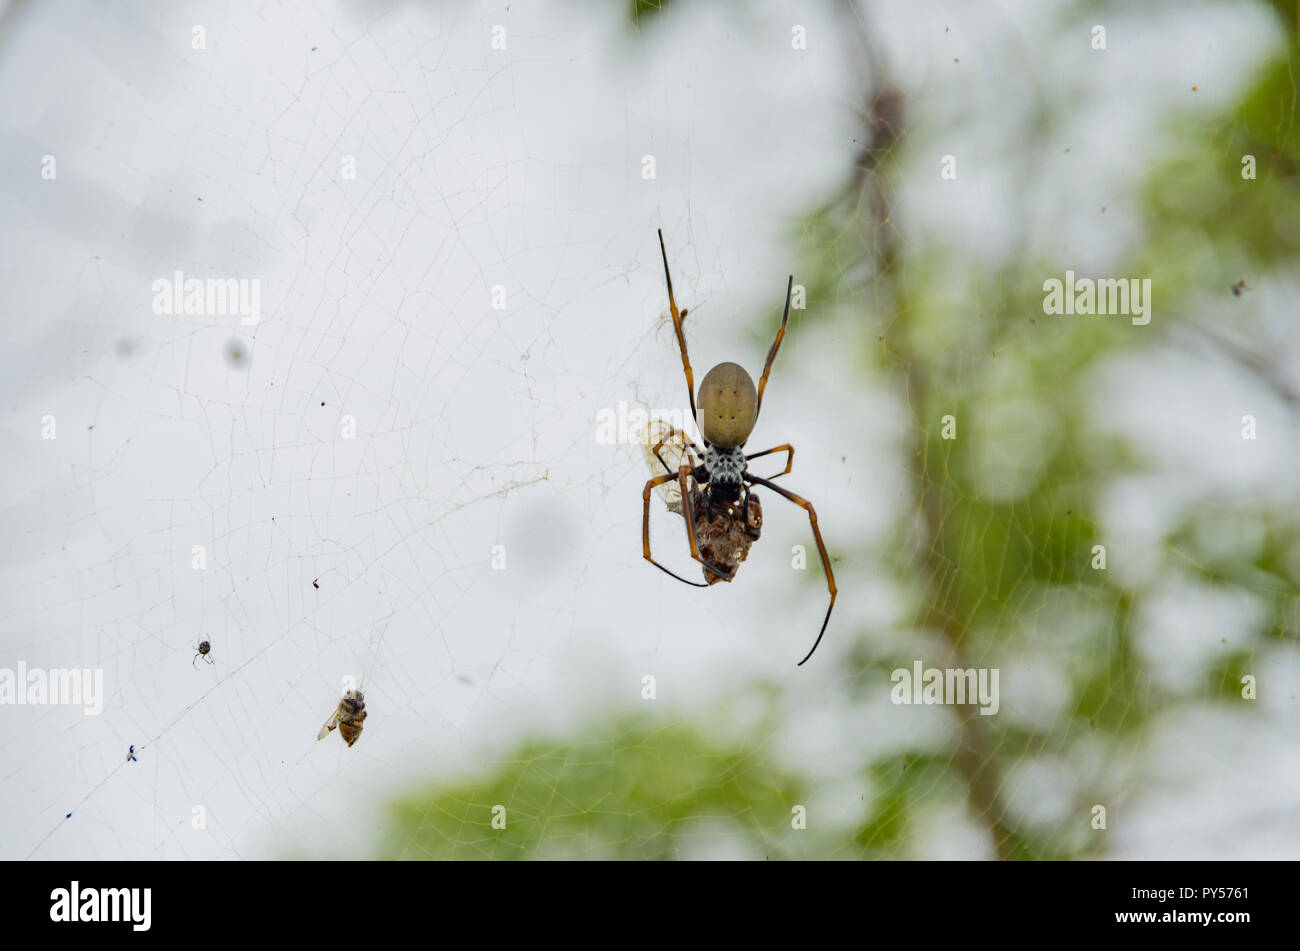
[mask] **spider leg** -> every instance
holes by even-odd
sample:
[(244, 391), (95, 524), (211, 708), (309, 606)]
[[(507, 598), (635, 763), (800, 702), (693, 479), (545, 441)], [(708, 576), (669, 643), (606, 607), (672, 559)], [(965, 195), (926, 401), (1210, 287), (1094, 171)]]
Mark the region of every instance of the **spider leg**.
[(192, 660), (192, 666), (196, 668), (196, 662), (199, 655), (200, 654), (196, 654)]
[[(686, 478), (690, 473), (690, 466), (682, 465), (679, 469), (678, 477), (680, 482), (683, 500), (683, 514), (686, 520), (688, 538), (690, 543), (691, 557), (701, 563), (707, 570), (715, 575), (720, 579), (729, 582), (735, 578), (735, 569), (727, 569), (707, 561), (702, 555), (698, 547), (694, 518), (694, 508), (693, 501), (687, 491)], [(708, 518), (712, 519), (710, 508)]]
[(784, 335), (790, 311), (793, 276), (789, 278), (785, 307), (781, 323), (774, 341), (769, 351), (761, 378), (758, 387), (756, 413), (761, 409), (761, 404), (764, 392), (774, 360)]
[(670, 309), (675, 332), (680, 349), (688, 390), (692, 419), (696, 419), (696, 410), (694, 394), (693, 372), (688, 356), (686, 342), (684, 336), (682, 314), (678, 311), (673, 292), (662, 232), (661, 228), (658, 233), (663, 259), (668, 294), (670, 302)]
[[(651, 553), (649, 529), (651, 491), (657, 486), (681, 477), (681, 473), (675, 474), (670, 472), (649, 479), (643, 490), (643, 557), (669, 575), (686, 584), (699, 587), (708, 587), (707, 583), (690, 581), (681, 577), (655, 560)], [(685, 494), (683, 478), (683, 512), (688, 512), (691, 508), (689, 495)], [(691, 538), (692, 549), (695, 550), (694, 534), (688, 523), (688, 532)]]
[(669, 430), (653, 447), (652, 453), (664, 467), (665, 472), (672, 473), (672, 469), (662, 457), (659, 450), (675, 435), (680, 434), (685, 448), (689, 449), (692, 453), (694, 458), (702, 459), (703, 455), (691, 438), (685, 431), (671, 426)]
[(800, 666), (812, 656), (824, 635), (835, 601), (837, 593), (830, 561), (818, 526), (816, 513), (810, 502), (776, 485), (770, 481), (756, 476), (747, 475), (746, 479), (751, 482), (764, 485), (805, 510), (809, 516), (811, 528), (815, 538), (826, 578), (830, 597), (830, 603), (818, 637), (810, 651), (798, 665)]
[(774, 479), (789, 473), (791, 471), (793, 462), (794, 448), (791, 444), (785, 444), (780, 446), (749, 455), (745, 456), (746, 461), (752, 460), (760, 457), (775, 453), (784, 451), (788, 453), (786, 465), (783, 471), (767, 478)]

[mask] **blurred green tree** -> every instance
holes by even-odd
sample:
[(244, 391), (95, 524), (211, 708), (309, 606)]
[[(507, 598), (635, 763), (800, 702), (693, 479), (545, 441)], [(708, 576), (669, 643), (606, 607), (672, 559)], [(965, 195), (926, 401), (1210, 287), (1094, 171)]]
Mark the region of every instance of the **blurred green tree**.
[[(1174, 117), (1165, 131), (1179, 141), (1178, 156), (1145, 174), (1146, 231), (1138, 258), (1122, 273), (1150, 276), (1160, 293), (1160, 320), (1134, 334), (1126, 321), (1061, 320), (1043, 316), (1041, 281), (1060, 270), (1025, 247), (996, 273), (955, 258), (940, 236), (911, 232), (904, 243), (894, 221), (896, 186), (909, 172), (906, 99), (874, 55), (861, 136), (842, 191), (796, 226), (811, 307), (801, 319), (874, 325), (864, 375), (886, 378), (910, 413), (910, 441), (899, 451), (912, 497), (884, 551), (840, 554), (885, 560), (913, 606), (914, 627), (939, 634), (949, 655), (928, 663), (965, 667), (1005, 663), (1024, 649), (1025, 623), (1084, 632), (1063, 645), (1072, 692), (1068, 718), (1039, 729), (993, 724), (972, 706), (960, 708), (950, 750), (892, 755), (860, 765), (864, 788), (873, 796), (860, 827), (839, 840), (817, 831), (791, 838), (791, 808), (812, 790), (810, 781), (779, 769), (756, 738), (746, 746), (717, 745), (693, 729), (634, 718), (564, 739), (531, 738), (473, 782), (419, 792), (397, 804), (382, 855), (399, 858), (665, 858), (719, 854), (759, 857), (909, 857), (917, 815), (940, 804), (954, 805), (986, 826), (995, 855), (1005, 859), (1076, 858), (1105, 854), (1106, 837), (1088, 827), (1089, 806), (1103, 791), (1077, 788), (1065, 808), (1078, 821), (1032, 824), (1015, 820), (1005, 801), (1008, 772), (1031, 756), (1066, 756), (1085, 735), (1115, 759), (1155, 714), (1185, 700), (1153, 687), (1134, 653), (1132, 625), (1145, 595), (1090, 567), (1092, 546), (1099, 543), (1096, 486), (1142, 467), (1141, 452), (1088, 427), (1088, 408), (1074, 399), (1076, 381), (1116, 353), (1204, 339), (1245, 367), (1293, 408), (1300, 399), (1264, 351), (1186, 316), (1193, 301), (1231, 301), (1230, 287), (1245, 274), (1296, 267), (1300, 225), (1300, 133), (1294, 122), (1300, 2), (1273, 0), (1282, 46), (1238, 103), (1210, 120)], [(1207, 586), (1236, 587), (1264, 597), (1273, 610), (1257, 638), (1297, 639), (1297, 563), (1291, 548), (1300, 520), (1275, 505), (1225, 500), (1221, 507), (1199, 507), (1167, 542)], [(859, 631), (849, 691), (877, 690), (895, 668), (910, 667), (916, 653), (881, 650), (867, 631)], [(1213, 664), (1196, 699), (1236, 702), (1254, 651), (1246, 648)], [(1241, 557), (1205, 542), (1206, 527), (1246, 515), (1264, 525), (1265, 543)], [(635, 1), (631, 23), (660, 13), (665, 4)], [(962, 426), (961, 439), (944, 439), (940, 426), (949, 414)], [(1241, 158), (1255, 155), (1258, 180), (1243, 180)], [(506, 829), (492, 829), (492, 806), (507, 808)], [(847, 5), (845, 29), (862, 28)], [(1015, 486), (1015, 492), (989, 491), (1000, 480)]]

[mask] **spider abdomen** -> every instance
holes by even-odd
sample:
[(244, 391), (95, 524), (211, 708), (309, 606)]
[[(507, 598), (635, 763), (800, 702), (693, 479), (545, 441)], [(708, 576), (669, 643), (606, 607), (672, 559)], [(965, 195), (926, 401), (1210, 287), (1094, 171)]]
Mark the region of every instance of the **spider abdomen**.
[(697, 420), (701, 433), (709, 444), (722, 448), (734, 448), (744, 444), (753, 430), (758, 414), (757, 390), (752, 379), (746, 370), (736, 363), (724, 362), (712, 368), (700, 383)]

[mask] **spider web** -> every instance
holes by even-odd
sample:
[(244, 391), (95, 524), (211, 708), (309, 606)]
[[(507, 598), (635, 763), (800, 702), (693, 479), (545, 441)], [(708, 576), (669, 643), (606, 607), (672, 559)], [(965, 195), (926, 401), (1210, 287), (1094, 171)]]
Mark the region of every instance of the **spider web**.
[[(1110, 51), (1095, 54), (1072, 6), (801, 7), (357, 4), (46, 6), (9, 12), (0, 57), (6, 163), (3, 271), (7, 295), (4, 425), (20, 465), (0, 476), (6, 546), (0, 665), (103, 668), (105, 713), (55, 706), (5, 707), (0, 822), (6, 857), (953, 857), (1300, 853), (1295, 813), (1295, 555), (1276, 519), (1294, 490), (1293, 409), (1205, 332), (1064, 323), (1041, 315), (1041, 281), (1070, 265), (1098, 274), (1163, 273), (1182, 251), (1145, 238), (1141, 190), (1176, 149), (1162, 118), (1175, 109), (1213, 127), (1211, 159), (1235, 162), (1246, 123), (1220, 120), (1248, 87), (1251, 52), (1276, 32), (1265, 10), (1245, 4), (1177, 32), (1174, 13), (1115, 16)], [(827, 598), (804, 512), (764, 493), (764, 532), (733, 583), (694, 592), (640, 559), (642, 446), (600, 437), (600, 421), (685, 408), (654, 228), (663, 227), (697, 377), (722, 359), (760, 369), (793, 270), (809, 301), (793, 314), (751, 445), (796, 444), (795, 468), (782, 485), (815, 502), (841, 593), (824, 644), (802, 669)], [(892, 704), (890, 671), (913, 664), (999, 667), (1003, 710)], [(175, 273), (261, 280), (261, 319), (155, 316), (150, 282)], [(1278, 329), (1293, 271), (1241, 242), (1233, 269), (1252, 268), (1250, 353)], [(365, 691), (368, 719), (355, 747), (314, 735), (352, 682)], [(655, 498), (650, 533), (665, 563), (689, 572), (681, 520)], [(1228, 283), (1216, 274), (1179, 301), (1210, 329)], [(1271, 433), (1243, 460), (1237, 422), (1248, 411)], [(1255, 705), (1232, 701), (1243, 671), (1262, 683)], [(1087, 566), (1092, 543), (1108, 546), (1106, 573)], [(958, 155), (958, 180), (939, 180), (940, 156)], [(1108, 807), (1109, 830), (1088, 827), (1093, 804)], [(59, 162), (53, 182), (34, 172), (45, 153)], [(793, 25), (807, 28), (808, 49), (791, 49)], [(213, 664), (190, 664), (205, 638)]]

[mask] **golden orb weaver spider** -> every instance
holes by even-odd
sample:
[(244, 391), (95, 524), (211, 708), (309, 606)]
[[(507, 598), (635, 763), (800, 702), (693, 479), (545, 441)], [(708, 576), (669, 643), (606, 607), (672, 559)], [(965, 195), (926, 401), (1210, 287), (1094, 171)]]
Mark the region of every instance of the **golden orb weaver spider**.
[[(683, 329), (684, 311), (677, 311), (662, 231), (658, 231), (672, 319), (682, 361), (692, 416), (705, 443), (702, 452), (684, 431), (670, 427), (649, 452), (666, 470), (648, 480), (643, 489), (643, 558), (676, 579), (692, 586), (707, 587), (719, 581), (732, 581), (751, 544), (760, 536), (762, 517), (758, 499), (750, 490), (751, 485), (763, 485), (807, 512), (827, 581), (830, 603), (816, 640), (799, 667), (812, 656), (824, 635), (838, 591), (812, 503), (770, 481), (791, 472), (795, 447), (789, 444), (747, 455), (742, 450), (756, 423), (773, 363), (784, 336), (790, 311), (793, 276), (789, 278), (784, 313), (756, 389), (749, 374), (739, 364), (724, 362), (712, 368), (700, 383), (698, 411), (693, 376)], [(686, 580), (655, 560), (651, 552), (649, 532), (650, 502), (654, 488), (677, 480), (691, 556), (703, 566), (705, 583)], [(748, 473), (749, 460), (785, 451), (788, 459), (784, 470), (768, 479)], [(674, 437), (684, 449), (676, 471), (665, 462), (659, 450)]]

